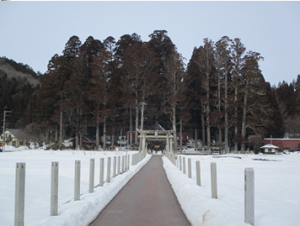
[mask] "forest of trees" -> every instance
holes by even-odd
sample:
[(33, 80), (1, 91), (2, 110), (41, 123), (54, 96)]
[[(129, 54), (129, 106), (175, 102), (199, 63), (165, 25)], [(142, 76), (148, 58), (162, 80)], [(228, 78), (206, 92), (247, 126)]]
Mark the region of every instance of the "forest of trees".
[[(45, 136), (48, 142), (52, 139), (62, 141), (64, 133), (76, 137), (76, 147), (82, 147), (82, 135), (88, 133), (96, 138), (96, 148), (99, 148), (101, 135), (105, 138), (106, 134), (116, 134), (122, 131), (134, 131), (145, 126), (151, 126), (158, 122), (166, 129), (172, 129), (177, 132), (184, 131), (194, 137), (198, 135), (204, 145), (209, 146), (213, 143), (225, 143), (225, 150), (238, 150), (245, 151), (247, 136), (252, 135), (260, 135), (264, 137), (283, 137), (284, 133), (297, 134), (300, 120), (300, 74), (290, 85), (284, 81), (273, 87), (265, 81), (258, 64), (264, 58), (259, 53), (246, 49), (239, 38), (231, 39), (225, 36), (215, 43), (206, 37), (199, 47), (195, 47), (187, 65), (165, 30), (157, 30), (149, 35), (150, 41), (144, 42), (138, 34), (124, 35), (117, 40), (110, 36), (101, 41), (89, 36), (83, 44), (77, 36), (72, 36), (67, 42), (61, 55), (56, 54), (49, 60), (47, 73), (35, 75), (42, 84), (37, 86), (14, 79), (8, 79), (4, 71), (0, 71), (0, 92), (1, 98), (0, 109), (2, 113), (5, 107), (12, 112), (7, 119), (10, 127), (21, 128), (34, 124)], [(130, 145), (137, 142), (137, 132), (135, 136), (130, 138)], [(31, 70), (30, 66), (21, 68), (21, 64), (19, 70)], [(104, 141), (103, 148), (107, 149)]]

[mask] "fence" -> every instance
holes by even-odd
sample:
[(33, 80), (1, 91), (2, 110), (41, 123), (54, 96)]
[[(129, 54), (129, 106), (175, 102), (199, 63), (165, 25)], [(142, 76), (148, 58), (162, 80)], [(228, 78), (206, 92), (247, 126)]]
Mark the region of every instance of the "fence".
[[(254, 172), (253, 168), (245, 168), (244, 175), (244, 219), (245, 223), (249, 223), (250, 225), (254, 225)], [(186, 175), (186, 157), (181, 155), (177, 156), (173, 153), (168, 152), (164, 155)], [(218, 198), (217, 185), (217, 165), (215, 162), (211, 162), (210, 169), (211, 175), (211, 197), (216, 199)], [(196, 182), (198, 186), (201, 186), (201, 176), (200, 161), (196, 161)], [(191, 158), (188, 158), (188, 178), (192, 178), (191, 162)]]
[[(89, 193), (93, 193), (95, 187), (103, 186), (104, 182), (108, 183), (110, 183), (112, 174), (113, 178), (120, 174), (124, 173), (129, 170), (130, 166), (130, 155), (122, 155), (124, 156), (113, 157), (112, 167), (113, 171), (111, 172), (111, 157), (107, 157), (107, 178), (105, 182), (104, 179), (104, 165), (105, 159), (100, 157), (100, 164), (99, 171), (100, 169), (99, 184), (96, 186), (94, 185), (95, 173), (95, 159), (90, 159), (89, 182)], [(25, 173), (26, 167), (26, 163), (16, 163), (16, 173), (15, 196), (15, 211), (14, 226), (24, 226), (25, 196), (25, 179), (26, 175)], [(50, 207), (50, 216), (58, 216), (58, 191), (59, 169), (59, 162), (51, 162), (51, 184)], [(80, 181), (81, 161), (76, 159), (75, 164), (74, 191), (74, 201), (80, 201)], [(132, 155), (131, 165), (135, 165), (142, 160), (146, 155), (140, 152)]]

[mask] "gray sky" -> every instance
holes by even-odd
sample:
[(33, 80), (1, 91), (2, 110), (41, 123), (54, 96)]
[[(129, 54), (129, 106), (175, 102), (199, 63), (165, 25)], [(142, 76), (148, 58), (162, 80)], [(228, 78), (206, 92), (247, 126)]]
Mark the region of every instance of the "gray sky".
[(264, 61), (260, 63), (261, 69), (266, 81), (277, 86), (280, 81), (292, 82), (300, 72), (300, 2), (169, 2), (103, 2), (99, 1), (85, 2), (5, 2), (1, 1), (0, 6), (0, 55), (31, 66), (36, 71), (45, 72), (49, 61), (54, 54), (61, 54), (69, 38), (74, 35), (78, 36), (83, 44), (87, 37), (91, 36), (102, 41), (109, 36), (113, 36), (117, 41), (122, 35), (136, 33), (145, 41), (149, 41), (149, 35), (155, 30), (167, 30), (170, 38), (177, 47), (179, 52), (189, 61), (194, 47), (198, 47), (203, 44), (203, 39), (208, 38), (216, 42), (225, 35), (232, 39), (239, 38), (248, 50), (259, 52), (264, 57)]

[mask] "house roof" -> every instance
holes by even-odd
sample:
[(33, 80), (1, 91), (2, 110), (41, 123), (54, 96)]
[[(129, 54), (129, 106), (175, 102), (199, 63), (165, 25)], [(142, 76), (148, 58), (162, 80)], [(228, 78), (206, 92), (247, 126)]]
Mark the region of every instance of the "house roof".
[(278, 149), (280, 148), (271, 144), (268, 144), (261, 147), (262, 148), (269, 148)]
[(165, 131), (165, 130), (157, 121), (152, 128), (155, 130)]
[(21, 140), (19, 139), (24, 139), (29, 137), (21, 130), (19, 129), (7, 129), (5, 130), (9, 132), (18, 139)]

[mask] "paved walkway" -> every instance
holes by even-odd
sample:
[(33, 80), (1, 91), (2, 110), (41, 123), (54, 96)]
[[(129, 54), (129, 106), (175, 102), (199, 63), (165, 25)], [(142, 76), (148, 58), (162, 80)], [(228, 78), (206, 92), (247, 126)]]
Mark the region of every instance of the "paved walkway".
[(131, 179), (117, 195), (100, 214), (98, 217), (90, 226), (172, 226), (186, 226), (190, 225), (181, 209), (176, 197), (166, 176), (165, 170), (163, 169), (161, 156), (153, 155), (147, 164)]

